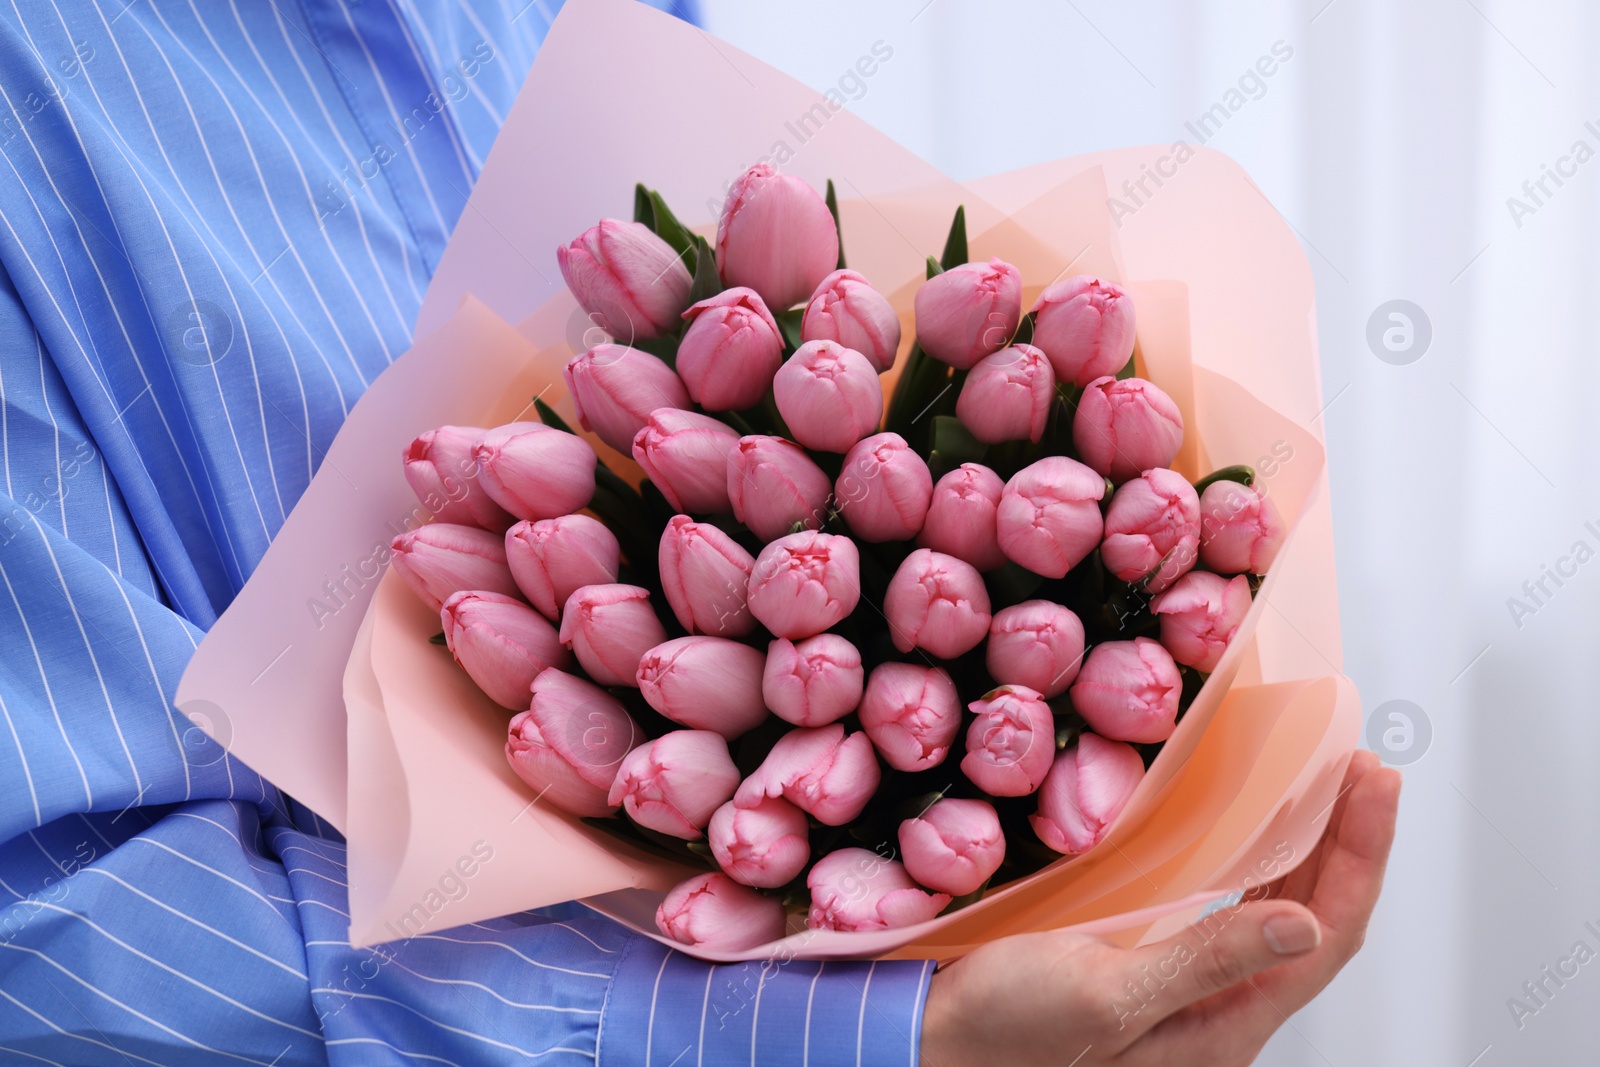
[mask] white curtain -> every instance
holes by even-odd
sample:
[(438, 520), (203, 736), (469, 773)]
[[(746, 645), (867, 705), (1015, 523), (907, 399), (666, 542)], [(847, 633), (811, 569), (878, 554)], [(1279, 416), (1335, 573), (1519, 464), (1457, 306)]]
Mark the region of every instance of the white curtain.
[[(994, 0), (702, 0), (710, 30), (820, 90), (840, 86), (857, 113), (959, 179), (1105, 147), (1197, 140), (1186, 126), (1236, 87), (1248, 100), (1207, 143), (1241, 162), (1297, 231), (1315, 272), (1347, 670), (1371, 713), (1392, 699), (1420, 706), (1433, 733), (1424, 755), (1408, 767), (1395, 858), (1365, 949), (1328, 991), (1281, 1030), (1258, 1062), (1276, 1066), (1468, 1067), (1599, 1062), (1600, 956), (1580, 966), (1572, 956), (1579, 942), (1600, 955), (1600, 721), (1595, 618), (1600, 599), (1600, 373), (1594, 337), (1600, 168), (1600, 77), (1594, 59), (1600, 8), (1577, 1), (1514, 4), (1508, 0), (1318, 0), (1215, 3)], [(1421, 358), (1368, 345), (1369, 319), (1394, 299), (1420, 307), (1432, 337)], [(880, 40), (894, 52), (858, 89), (846, 72)], [(1277, 46), (1293, 53), (1259, 82), (1240, 79)]]

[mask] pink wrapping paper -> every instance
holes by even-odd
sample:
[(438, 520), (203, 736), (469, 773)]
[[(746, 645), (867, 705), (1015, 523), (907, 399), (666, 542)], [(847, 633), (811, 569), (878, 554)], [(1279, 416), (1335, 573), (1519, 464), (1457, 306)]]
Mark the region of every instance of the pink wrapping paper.
[[(400, 525), (425, 520), (401, 475), (400, 450), (417, 433), (445, 422), (492, 425), (524, 414), (536, 393), (571, 418), (559, 371), (587, 324), (561, 285), (552, 250), (602, 216), (627, 216), (636, 179), (659, 189), (686, 222), (709, 234), (725, 181), (770, 150), (788, 121), (821, 101), (815, 93), (720, 42), (725, 61), (682, 65), (675, 57), (707, 48), (700, 31), (627, 0), (570, 0), (549, 35), (429, 289), (414, 348), (379, 379), (353, 410), (313, 483), (243, 592), (201, 645), (179, 688), (179, 705), (228, 724), (235, 753), (327, 817), (350, 838), (351, 942), (369, 944), (577, 897), (654, 938), (654, 903), (686, 869), (640, 854), (544, 805), (507, 769), (502, 750), (507, 712), (491, 704), (429, 639), (439, 623), (393, 576), (367, 577), (368, 561)], [(1176, 466), (1189, 475), (1278, 455), (1266, 486), (1294, 529), (1236, 640), (1104, 844), (994, 892), (974, 906), (916, 927), (872, 935), (806, 931), (740, 955), (812, 958), (883, 955), (952, 957), (999, 935), (1071, 925), (1131, 943), (1194, 917), (1202, 904), (1304, 859), (1324, 825), (1360, 724), (1359, 699), (1341, 674), (1309, 267), (1287, 227), (1235, 163), (1205, 149), (1120, 229), (1107, 211), (1107, 193), (1165, 149), (1131, 149), (1060, 161), (960, 186), (845, 112), (834, 113), (783, 168), (817, 185), (836, 180), (849, 261), (893, 299), (911, 336), (910, 299), (957, 203), (966, 204), (973, 258), (1001, 255), (1021, 268), (1029, 297), (1058, 276), (1091, 271), (1126, 283), (1137, 301), (1141, 369), (1179, 402), (1189, 430)], [(598, 41), (629, 78), (608, 90), (583, 77)], [(476, 860), (465, 893), (443, 894), (440, 877), (469, 855)], [(328, 580), (339, 596), (331, 615), (309, 606)], [(632, 477), (637, 470), (594, 440), (604, 459)]]

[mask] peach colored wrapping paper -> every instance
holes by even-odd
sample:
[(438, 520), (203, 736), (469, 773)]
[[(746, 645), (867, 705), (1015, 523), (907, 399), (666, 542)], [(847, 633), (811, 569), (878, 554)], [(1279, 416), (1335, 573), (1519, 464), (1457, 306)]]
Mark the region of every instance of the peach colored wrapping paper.
[[(966, 204), (973, 258), (1001, 255), (1022, 269), (1028, 300), (1055, 277), (1090, 271), (1125, 283), (1136, 299), (1140, 367), (1183, 408), (1188, 433), (1176, 467), (1192, 478), (1229, 463), (1252, 463), (1293, 529), (1241, 632), (1105, 841), (1093, 851), (991, 892), (980, 903), (913, 928), (868, 934), (805, 931), (741, 954), (696, 953), (710, 959), (955, 955), (1001, 935), (1068, 925), (1132, 943), (1196, 917), (1204, 903), (1285, 872), (1307, 856), (1325, 823), (1360, 725), (1359, 698), (1341, 674), (1310, 270), (1292, 234), (1244, 173), (1226, 157), (1200, 148), (1134, 215), (1113, 219), (1106, 197), (1168, 148), (1119, 149), (959, 185), (850, 115), (835, 111), (801, 144), (791, 126), (822, 98), (745, 54), (630, 0), (568, 0), (493, 151), (426, 297), (416, 344), (356, 405), (317, 476), (244, 591), (202, 644), (179, 689), (179, 705), (231, 728), (233, 750), (348, 834), (352, 943), (370, 944), (577, 897), (654, 938), (654, 904), (686, 872), (539, 804), (504, 763), (505, 711), (485, 699), (429, 638), (439, 623), (394, 577), (353, 570), (401, 525), (425, 520), (403, 479), (398, 455), (414, 434), (444, 422), (490, 425), (524, 415), (536, 393), (575, 423), (559, 370), (589, 325), (561, 285), (552, 250), (603, 216), (626, 216), (634, 180), (658, 188), (686, 222), (710, 234), (726, 181), (784, 141), (792, 153), (782, 168), (817, 185), (836, 180), (849, 262), (892, 298), (911, 337), (911, 298), (958, 202)], [(602, 48), (607, 64), (630, 73), (610, 89), (583, 75)], [(441, 878), (470, 859), (465, 892), (442, 893)], [(331, 579), (340, 603), (330, 615), (307, 607)], [(604, 459), (632, 479), (638, 469), (591, 437)]]

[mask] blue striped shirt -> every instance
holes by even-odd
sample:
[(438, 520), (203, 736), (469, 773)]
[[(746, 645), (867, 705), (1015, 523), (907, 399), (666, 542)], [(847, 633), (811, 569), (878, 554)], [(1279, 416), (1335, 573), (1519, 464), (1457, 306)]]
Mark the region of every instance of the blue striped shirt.
[(579, 910), (515, 916), (360, 950), (348, 946), (344, 846), (337, 835), (171, 708), (176, 683), (196, 643), (251, 573), (360, 393), (407, 345), (423, 291), (559, 0), (0, 0), (0, 700), (0, 1063), (165, 1064), (915, 1064), (927, 963), (701, 963)]

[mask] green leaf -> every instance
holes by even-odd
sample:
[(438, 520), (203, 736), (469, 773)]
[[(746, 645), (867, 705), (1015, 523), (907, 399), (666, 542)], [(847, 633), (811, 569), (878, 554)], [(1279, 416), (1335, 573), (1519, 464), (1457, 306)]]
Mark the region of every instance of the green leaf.
[(1248, 486), (1252, 485), (1255, 475), (1253, 467), (1246, 465), (1234, 465), (1219, 469), (1201, 479), (1193, 485), (1197, 493), (1202, 493), (1207, 487), (1216, 482), (1225, 480), (1239, 483)]
[(826, 186), (825, 201), (835, 223), (839, 249), (836, 265), (836, 270), (842, 270), (846, 268), (846, 261), (838, 206), (834, 184), (832, 180), (828, 178)]
[(929, 255), (926, 259), (926, 275), (927, 279), (931, 279), (939, 274), (943, 273), (945, 269), (933, 256)]
[[(658, 192), (651, 190), (649, 194), (654, 213), (654, 224), (651, 228), (682, 257), (693, 255), (694, 237), (678, 220)], [(692, 274), (695, 270), (696, 264), (685, 257), (686, 265)]]
[(982, 462), (988, 447), (973, 436), (969, 430), (954, 416), (938, 415), (932, 419), (930, 466), (936, 478), (968, 462)]
[(946, 270), (967, 262), (969, 257), (964, 205), (960, 205), (956, 210), (940, 261), (941, 266)]
[(444, 633), (440, 632), (429, 638), (429, 642), (434, 645), (443, 646), (447, 646), (447, 640)]
[(634, 221), (645, 225), (654, 231), (654, 211), (649, 189), (641, 183), (636, 183), (634, 206)]
[(535, 397), (533, 403), (542, 423), (554, 429), (569, 433), (574, 432), (568, 424), (547, 404), (540, 397)]
[(705, 238), (694, 234), (693, 269), (693, 281), (690, 297), (691, 303), (696, 303), (714, 296), (722, 291), (723, 287), (718, 272), (714, 252)]
[(1010, 343), (1014, 345), (1031, 343), (1034, 335), (1035, 317), (1033, 311), (1022, 316), (1017, 329)]
[(801, 326), (805, 310), (801, 307), (778, 312), (774, 317), (778, 324), (783, 335), (787, 347), (792, 351), (798, 348), (801, 343)]
[(1136, 376), (1136, 358), (1131, 354), (1126, 364), (1117, 372), (1116, 376), (1117, 380), (1126, 380)]

